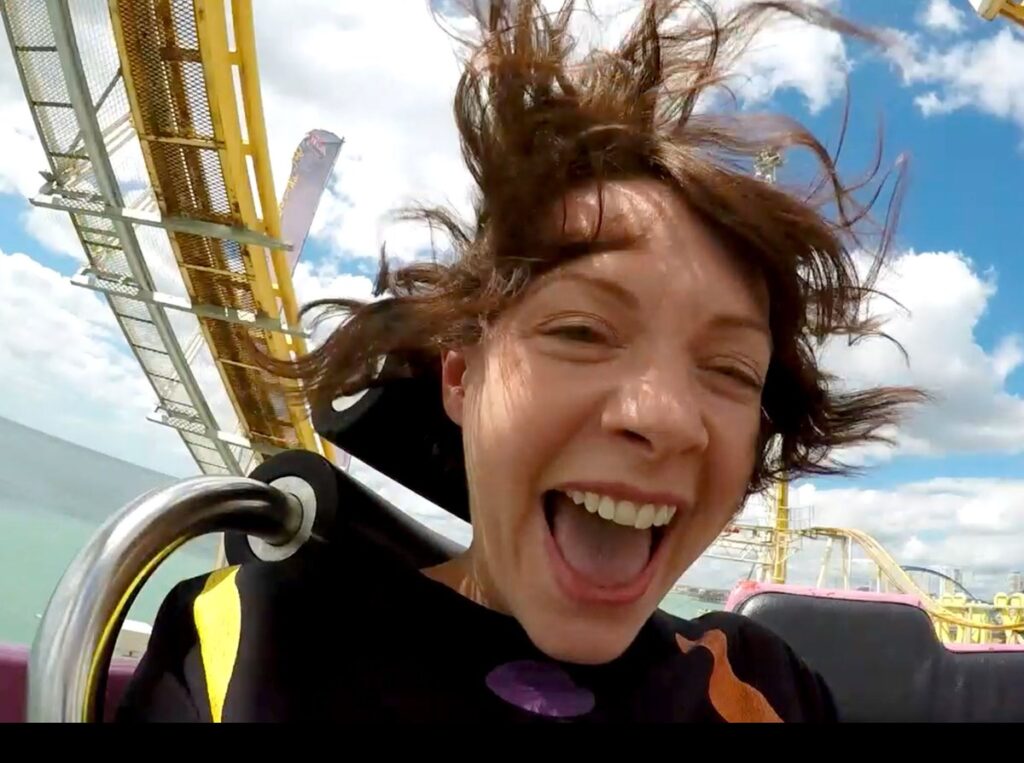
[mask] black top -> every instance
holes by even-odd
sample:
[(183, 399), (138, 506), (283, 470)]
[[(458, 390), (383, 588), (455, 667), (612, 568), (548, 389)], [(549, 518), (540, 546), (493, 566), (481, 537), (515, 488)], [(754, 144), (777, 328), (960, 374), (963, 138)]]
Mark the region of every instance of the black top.
[(379, 557), (350, 570), (338, 562), (249, 564), (179, 583), (166, 598), (156, 619), (147, 651), (123, 699), (117, 718), (123, 721), (452, 720), (592, 722), (609, 721), (835, 721), (837, 711), (822, 678), (805, 666), (784, 642), (764, 627), (735, 613), (714, 612), (688, 622), (658, 610), (620, 659), (597, 667), (555, 662), (536, 649), (516, 620), (478, 605), (397, 561)]

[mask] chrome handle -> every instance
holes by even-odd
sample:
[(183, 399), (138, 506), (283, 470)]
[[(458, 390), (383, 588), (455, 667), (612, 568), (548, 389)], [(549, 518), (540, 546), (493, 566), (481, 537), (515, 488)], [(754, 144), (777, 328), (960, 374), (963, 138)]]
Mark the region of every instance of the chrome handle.
[(173, 551), (191, 539), (211, 533), (238, 531), (275, 545), (285, 545), (295, 537), (302, 525), (303, 505), (293, 495), (251, 478), (206, 476), (187, 479), (137, 497), (106, 521), (69, 565), (51, 597), (34, 641), (28, 665), (27, 714), (28, 722), (91, 722), (97, 719), (100, 687), (104, 685), (117, 635), (135, 597), (152, 573)]

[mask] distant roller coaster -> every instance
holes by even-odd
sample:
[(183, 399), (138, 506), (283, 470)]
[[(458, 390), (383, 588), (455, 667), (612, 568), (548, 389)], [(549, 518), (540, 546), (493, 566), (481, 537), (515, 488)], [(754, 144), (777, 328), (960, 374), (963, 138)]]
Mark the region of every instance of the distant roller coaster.
[(929, 574), (949, 582), (960, 592), (967, 596), (969, 601), (987, 604), (992, 604), (992, 602), (976, 596), (967, 589), (963, 584), (952, 577), (933, 569), (919, 566), (906, 565), (902, 565), (902, 569), (907, 572), (916, 572)]

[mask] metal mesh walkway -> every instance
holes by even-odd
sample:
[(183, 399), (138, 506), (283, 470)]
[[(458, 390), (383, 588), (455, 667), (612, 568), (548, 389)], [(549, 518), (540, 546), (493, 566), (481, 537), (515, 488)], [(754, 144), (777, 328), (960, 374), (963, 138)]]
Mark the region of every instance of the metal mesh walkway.
[[(163, 307), (138, 298), (139, 292), (154, 292), (153, 278), (132, 226), (105, 212), (143, 201), (144, 191), (127, 192), (111, 165), (111, 155), (127, 143), (131, 132), (127, 111), (127, 99), (108, 25), (107, 58), (96, 55), (102, 46), (91, 46), (87, 70), (68, 4), (35, 0), (5, 0), (0, 7), (15, 61), (48, 163), (41, 203), (68, 212), (89, 263), (81, 276), (102, 278), (107, 288), (102, 290), (131, 349), (152, 386), (160, 406), (178, 412), (196, 422), (192, 431), (181, 430), (182, 439), (203, 472), (212, 474), (239, 473), (240, 450), (206, 432), (220, 429), (199, 387)], [(93, 2), (90, 9), (79, 3), (75, 10), (80, 19), (88, 19), (93, 43), (102, 34), (105, 4)]]
[[(112, 22), (122, 62), (133, 119), (162, 216), (210, 224), (168, 233), (191, 302), (225, 309), (229, 313), (278, 319), (282, 311), (269, 268), (266, 245), (274, 239), (246, 234), (267, 229), (265, 222), (257, 216), (249, 163), (254, 154), (251, 142), (242, 140), (243, 103), (234, 85), (233, 68), (240, 68), (241, 55), (230, 51), (223, 3), (195, 3), (191, 0), (122, 0), (111, 4)], [(256, 367), (245, 351), (245, 334), (251, 336), (263, 352), (287, 358), (291, 346), (282, 334), (231, 321), (200, 316), (200, 328), (252, 442), (270, 448), (316, 447), (304, 413), (288, 410), (280, 384)]]
[(247, 338), (268, 355), (283, 360), (305, 352), (305, 337), (299, 325), (270, 169), (256, 62), (251, 1), (183, 0), (0, 0), (0, 9), (27, 100), (49, 165), (35, 205), (68, 212), (88, 262), (71, 280), (103, 294), (158, 400), (151, 420), (176, 429), (203, 473), (247, 473), (261, 456), (296, 447), (332, 454), (312, 430), (307, 409), (287, 402), (282, 382), (263, 373), (246, 353)]

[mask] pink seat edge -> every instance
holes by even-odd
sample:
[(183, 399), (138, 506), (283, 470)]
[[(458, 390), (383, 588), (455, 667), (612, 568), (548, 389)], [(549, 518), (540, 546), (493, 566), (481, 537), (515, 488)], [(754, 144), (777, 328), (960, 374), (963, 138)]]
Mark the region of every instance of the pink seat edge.
[[(25, 722), (26, 707), (27, 671), (30, 649), (28, 645), (0, 643), (0, 723), (16, 723)], [(122, 659), (118, 658), (111, 662), (104, 706), (104, 715), (106, 720), (110, 720), (125, 689), (138, 664), (137, 660)]]

